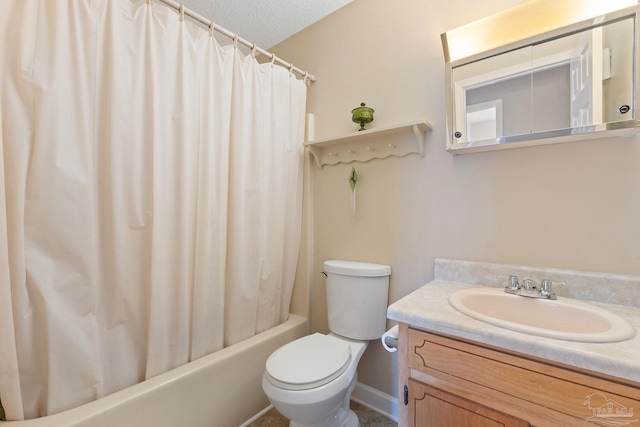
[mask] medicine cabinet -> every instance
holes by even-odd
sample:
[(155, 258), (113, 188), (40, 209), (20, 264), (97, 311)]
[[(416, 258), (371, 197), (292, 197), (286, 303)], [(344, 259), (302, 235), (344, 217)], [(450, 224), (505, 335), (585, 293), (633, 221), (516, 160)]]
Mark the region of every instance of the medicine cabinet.
[[(565, 26), (460, 58), (453, 58), (451, 33), (442, 35), (446, 61), (448, 134), (447, 149), (452, 154), (624, 135), (635, 135), (640, 124), (636, 112), (638, 97), (636, 89), (638, 42), (637, 25), (639, 6), (633, 6)], [(518, 28), (517, 22), (509, 22), (512, 28)]]

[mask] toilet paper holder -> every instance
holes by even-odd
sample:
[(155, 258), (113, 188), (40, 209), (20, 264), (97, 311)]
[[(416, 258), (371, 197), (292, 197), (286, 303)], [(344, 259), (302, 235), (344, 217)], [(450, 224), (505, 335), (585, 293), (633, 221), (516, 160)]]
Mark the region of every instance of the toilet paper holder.
[(389, 352), (396, 352), (398, 348), (398, 325), (396, 325), (384, 333), (381, 337), (382, 346)]
[(388, 347), (397, 349), (398, 347), (398, 337), (386, 336), (385, 335), (384, 340), (385, 343)]

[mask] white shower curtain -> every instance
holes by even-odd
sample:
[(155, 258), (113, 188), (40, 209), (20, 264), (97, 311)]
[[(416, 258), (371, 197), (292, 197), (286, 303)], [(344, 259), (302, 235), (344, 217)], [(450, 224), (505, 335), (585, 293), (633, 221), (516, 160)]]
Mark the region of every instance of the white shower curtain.
[(0, 22), (0, 400), (9, 420), (18, 420), (51, 414), (91, 401), (227, 346), (283, 322), (287, 318), (300, 239), (302, 150), (306, 85), (286, 70), (268, 63), (260, 64), (231, 45), (220, 47), (207, 31), (188, 21), (181, 22), (176, 11), (155, 2), (120, 0), (3, 0)]

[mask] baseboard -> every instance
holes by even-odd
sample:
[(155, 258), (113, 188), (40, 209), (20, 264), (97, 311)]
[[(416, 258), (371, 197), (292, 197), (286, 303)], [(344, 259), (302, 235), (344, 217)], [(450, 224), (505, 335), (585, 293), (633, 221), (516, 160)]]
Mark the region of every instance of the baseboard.
[(397, 422), (398, 420), (398, 402), (397, 398), (382, 392), (365, 384), (358, 382), (351, 396), (351, 400), (383, 415)]
[(264, 415), (272, 409), (273, 409), (273, 405), (270, 404), (270, 405), (265, 408), (258, 413), (256, 414), (248, 420), (241, 424), (239, 427), (247, 427)]

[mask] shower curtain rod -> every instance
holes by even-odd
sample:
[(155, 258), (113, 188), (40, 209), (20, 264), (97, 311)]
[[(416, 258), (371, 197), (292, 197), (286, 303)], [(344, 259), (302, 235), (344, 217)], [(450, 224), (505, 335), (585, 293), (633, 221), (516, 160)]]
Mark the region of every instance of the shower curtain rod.
[[(292, 72), (297, 72), (311, 82), (316, 82), (316, 76), (305, 71), (281, 59), (274, 54), (263, 49), (257, 46), (253, 43), (241, 38), (236, 34), (224, 28), (217, 25), (212, 21), (185, 7), (181, 4), (173, 0), (158, 0), (161, 2), (175, 9), (180, 13), (186, 15), (210, 28), (213, 26), (213, 30), (218, 32), (229, 38), (242, 44), (266, 56), (274, 62), (278, 63), (289, 69)], [(151, 0), (147, 0), (149, 3)]]

